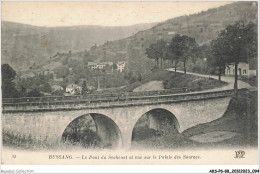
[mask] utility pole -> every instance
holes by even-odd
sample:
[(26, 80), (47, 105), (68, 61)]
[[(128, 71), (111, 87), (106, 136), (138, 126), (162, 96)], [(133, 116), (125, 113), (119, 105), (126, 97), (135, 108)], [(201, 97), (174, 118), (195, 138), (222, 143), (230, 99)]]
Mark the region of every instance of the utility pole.
[(102, 90), (100, 89), (100, 85), (99, 74), (98, 76), (98, 86), (97, 91), (98, 91)]

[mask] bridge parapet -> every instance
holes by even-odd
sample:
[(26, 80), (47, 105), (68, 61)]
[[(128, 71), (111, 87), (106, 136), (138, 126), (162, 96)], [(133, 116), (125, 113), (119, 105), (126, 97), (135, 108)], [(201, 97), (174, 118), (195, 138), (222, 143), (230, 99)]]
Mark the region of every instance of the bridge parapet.
[(113, 98), (108, 98), (92, 100), (88, 98), (77, 98), (73, 100), (55, 100), (48, 102), (41, 101), (9, 103), (3, 102), (3, 113), (14, 112), (32, 112), (45, 111), (68, 110), (93, 109), (99, 108), (122, 107), (133, 106), (148, 105), (164, 103), (184, 102), (185, 101), (202, 100), (216, 98), (226, 97), (234, 95), (234, 90), (222, 90), (224, 91), (202, 92), (197, 92), (177, 94), (169, 94), (171, 93), (165, 94), (154, 95), (138, 96), (130, 96), (126, 97), (124, 96)]
[(107, 99), (112, 100), (118, 98), (126, 98), (138, 96), (157, 95), (173, 94), (180, 93), (185, 93), (191, 91), (187, 88), (172, 88), (174, 89), (169, 89), (153, 91), (134, 92), (130, 92), (110, 93), (105, 93), (91, 94), (83, 95), (63, 96), (52, 96), (36, 97), (32, 97), (12, 98), (5, 98), (3, 99), (3, 103), (22, 103), (41, 102), (55, 102), (59, 101), (76, 100), (80, 99), (89, 100), (98, 100)]

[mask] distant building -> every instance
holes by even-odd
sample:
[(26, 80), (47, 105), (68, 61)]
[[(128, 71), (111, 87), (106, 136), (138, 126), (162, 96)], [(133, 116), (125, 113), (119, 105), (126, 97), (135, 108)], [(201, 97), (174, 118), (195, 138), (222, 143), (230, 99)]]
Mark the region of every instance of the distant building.
[[(88, 65), (89, 69), (93, 70), (96, 69), (102, 69), (106, 66), (109, 65), (109, 66), (113, 66), (113, 62), (88, 62)], [(117, 69), (118, 70), (121, 72), (124, 71), (126, 62), (124, 61), (120, 61), (116, 63)]]
[(112, 66), (113, 64), (113, 62), (88, 62), (88, 65), (89, 69), (93, 70), (96, 69), (102, 69), (107, 65)]
[(176, 33), (174, 31), (170, 31), (169, 33), (168, 31), (168, 35), (174, 35)]
[(68, 86), (67, 84), (66, 91), (66, 92), (71, 94), (72, 95), (77, 95), (81, 93), (82, 89), (82, 87), (76, 84), (69, 84)]
[[(244, 62), (240, 62), (238, 65), (237, 72), (238, 76), (247, 76), (249, 77), (256, 76), (256, 72), (257, 66), (256, 68), (257, 64), (256, 59), (251, 60), (249, 63)], [(227, 75), (235, 75), (235, 65), (233, 64), (229, 64), (231, 65), (226, 66), (225, 73)]]
[(53, 85), (52, 87), (51, 85), (52, 91), (63, 91), (63, 87), (62, 87), (59, 85)]
[(89, 69), (94, 70), (92, 69), (97, 69), (97, 63), (95, 62), (88, 62), (88, 65)]
[(116, 66), (117, 64), (117, 68), (120, 72), (124, 71), (126, 64), (126, 62), (124, 61), (119, 61), (121, 62), (117, 62)]
[(34, 73), (30, 72), (26, 74), (24, 74), (20, 77), (24, 79), (28, 78), (35, 77)]
[(54, 71), (50, 70), (44, 70), (42, 71), (37, 71), (38, 75), (47, 75), (54, 74)]

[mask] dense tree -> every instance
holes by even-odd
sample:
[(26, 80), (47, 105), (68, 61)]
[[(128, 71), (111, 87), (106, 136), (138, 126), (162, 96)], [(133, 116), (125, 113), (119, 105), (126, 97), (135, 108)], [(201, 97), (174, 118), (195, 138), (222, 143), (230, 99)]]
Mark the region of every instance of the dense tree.
[(146, 54), (148, 58), (153, 59), (156, 61), (157, 67), (158, 69), (159, 65), (159, 58), (157, 50), (157, 45), (155, 44), (151, 44), (149, 48), (147, 48), (145, 54)]
[(124, 73), (124, 78), (129, 82), (127, 83), (131, 84), (137, 81), (137, 78), (135, 74), (130, 70), (130, 71)]
[(241, 22), (236, 22), (235, 24), (227, 26), (226, 29), (222, 30), (219, 36), (218, 36), (222, 41), (222, 45), (221, 47), (222, 51), (226, 58), (227, 63), (231, 64), (233, 63), (235, 67), (235, 77), (234, 88), (236, 92), (238, 88), (237, 85), (237, 80), (238, 76), (237, 74), (238, 66), (239, 62), (248, 62), (250, 58), (253, 58), (257, 56), (257, 28), (255, 24), (251, 23), (247, 24), (247, 25)]
[(156, 44), (157, 46), (157, 54), (159, 58), (161, 61), (161, 69), (163, 69), (163, 60), (166, 60), (167, 58), (167, 53), (166, 55), (167, 49), (167, 42), (163, 40), (159, 40), (159, 42), (158, 40)]
[(87, 84), (85, 80), (84, 79), (82, 86), (82, 92), (81, 90), (82, 94), (85, 94), (86, 93), (88, 89), (87, 88)]
[(139, 73), (138, 72), (137, 79), (138, 81), (142, 81), (142, 75)]
[(68, 57), (63, 57), (61, 60), (62, 65), (68, 65)]
[(46, 80), (45, 83), (42, 84), (40, 89), (38, 89), (42, 92), (51, 93), (52, 91), (52, 89), (50, 85)]
[(61, 66), (59, 67), (55, 70), (56, 74), (57, 79), (58, 78), (67, 77), (70, 73), (69, 68), (68, 68), (65, 66)]
[(197, 55), (198, 45), (195, 40), (194, 38), (186, 36), (186, 35), (181, 36), (178, 34), (174, 36), (171, 41), (170, 46), (171, 49), (173, 54), (175, 55), (174, 57), (177, 63), (179, 59), (183, 61), (184, 70), (185, 75), (186, 73), (186, 64), (187, 60), (193, 56), (195, 56)]
[(104, 68), (101, 70), (104, 72), (111, 72), (112, 67), (108, 64), (106, 64)]
[[(35, 94), (36, 96), (40, 96), (36, 93), (44, 92), (49, 93), (53, 92), (52, 91), (51, 85), (48, 82), (49, 79), (48, 76), (42, 75), (40, 74), (33, 77), (25, 78), (27, 79), (22, 78), (18, 79), (16, 83), (16, 85), (19, 90), (20, 96), (32, 96)], [(33, 92), (30, 92), (31, 91)]]
[(27, 97), (41, 97), (42, 96), (40, 92), (36, 89), (32, 89), (34, 90), (29, 91), (27, 95)]
[(13, 80), (15, 79), (16, 73), (13, 69), (9, 64), (4, 64), (1, 66), (2, 78), (2, 97), (5, 98), (9, 98), (18, 97), (18, 92), (15, 87)]
[(171, 49), (170, 45), (167, 45), (167, 46), (164, 53), (164, 60), (167, 60), (171, 62), (171, 65), (173, 65), (173, 61), (175, 61), (175, 73), (176, 71), (176, 67), (178, 62), (174, 54)]
[(19, 97), (25, 97), (26, 95), (27, 90), (26, 89), (22, 84), (19, 92)]
[(219, 81), (221, 81), (221, 76), (224, 72), (225, 71), (226, 59), (225, 55), (223, 53), (222, 47), (224, 43), (223, 39), (221, 38), (217, 38), (219, 39), (212, 40), (211, 44), (210, 45), (210, 53), (207, 60), (208, 60), (208, 63), (210, 66), (217, 67)]
[(83, 63), (84, 65), (88, 65), (88, 61), (90, 60), (90, 53), (85, 50), (83, 58)]
[(117, 67), (116, 63), (113, 63), (112, 68), (113, 73), (117, 68)]
[(156, 44), (151, 44), (149, 48), (146, 49), (146, 53), (147, 57), (151, 59), (155, 59), (157, 64), (157, 67), (159, 67), (159, 59), (161, 60), (160, 65), (161, 63), (161, 70), (163, 67), (163, 60), (166, 60), (167, 59), (166, 55), (167, 49), (167, 42), (163, 40), (160, 40), (155, 43)]

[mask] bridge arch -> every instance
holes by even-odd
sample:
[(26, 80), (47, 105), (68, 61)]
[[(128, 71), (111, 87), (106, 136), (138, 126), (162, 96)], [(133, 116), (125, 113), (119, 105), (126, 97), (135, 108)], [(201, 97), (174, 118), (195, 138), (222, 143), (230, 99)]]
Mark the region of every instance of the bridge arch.
[(95, 113), (89, 113), (87, 114), (81, 115), (75, 118), (67, 124), (62, 134), (61, 140), (63, 143), (66, 139), (68, 135), (68, 133), (67, 129), (73, 130), (71, 128), (71, 127), (76, 128), (79, 126), (83, 127), (82, 123), (82, 118), (87, 117), (89, 117), (93, 122), (95, 126), (94, 131), (92, 127), (92, 131), (91, 129), (92, 134), (88, 136), (98, 136), (99, 140), (96, 137), (94, 141), (94, 145), (98, 140), (102, 145), (102, 147), (109, 148), (118, 148), (122, 146), (122, 137), (121, 132), (117, 125), (112, 119), (107, 116), (103, 114)]
[[(145, 127), (148, 129), (152, 129), (156, 131), (161, 131), (167, 126), (168, 126), (177, 131), (177, 133), (180, 133), (180, 127), (179, 122), (176, 116), (168, 109), (160, 107), (156, 107), (158, 108), (153, 108), (146, 112), (141, 115), (136, 121), (133, 126), (132, 135), (131, 140), (132, 138), (132, 142), (134, 139), (138, 139), (138, 135), (136, 135), (136, 131), (138, 130), (138, 127)], [(146, 121), (146, 124), (143, 122)], [(139, 130), (139, 132), (143, 132), (141, 131)]]

